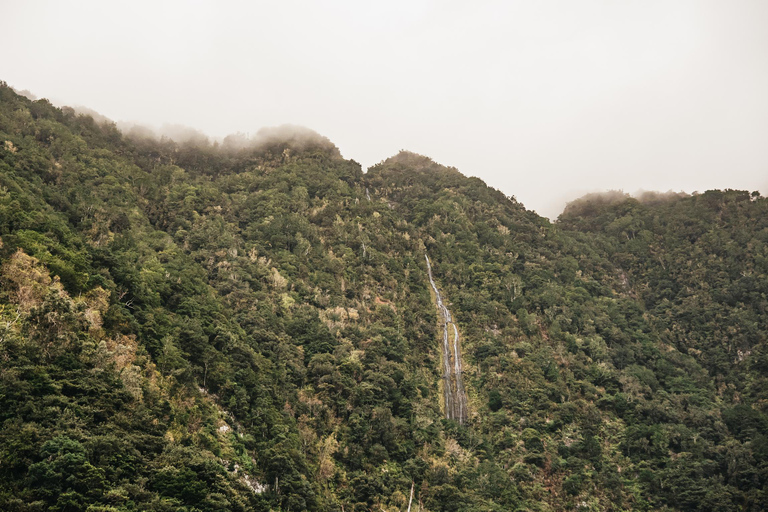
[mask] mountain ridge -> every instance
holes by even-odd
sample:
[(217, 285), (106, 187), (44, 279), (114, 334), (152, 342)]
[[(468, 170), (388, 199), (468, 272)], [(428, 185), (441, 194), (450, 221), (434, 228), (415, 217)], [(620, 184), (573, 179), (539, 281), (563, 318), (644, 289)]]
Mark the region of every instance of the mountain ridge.
[[(382, 161), (367, 172), (321, 143), (289, 148), (284, 142), (234, 152), (155, 139), (133, 139), (88, 117), (19, 97), (0, 85), (0, 301), (0, 405), (0, 506), (13, 510), (404, 510), (412, 488), (420, 510), (760, 510), (768, 480), (766, 349), (767, 199), (739, 191), (717, 191), (660, 201), (594, 202), (550, 222), (479, 180), (410, 152)], [(462, 373), (470, 414), (464, 424), (446, 418), (441, 396), (443, 331), (431, 292), (425, 251), (461, 335)]]

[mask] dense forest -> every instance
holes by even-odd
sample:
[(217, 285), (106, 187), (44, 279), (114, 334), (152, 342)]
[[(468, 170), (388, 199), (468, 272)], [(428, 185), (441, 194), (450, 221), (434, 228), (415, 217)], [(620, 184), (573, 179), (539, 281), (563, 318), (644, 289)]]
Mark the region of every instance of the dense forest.
[[(768, 200), (757, 193), (729, 190), (690, 195), (595, 195), (573, 202), (554, 224), (480, 181), (414, 153), (402, 152), (365, 171), (322, 136), (303, 130), (277, 130), (249, 142), (230, 137), (222, 143), (154, 138), (138, 130), (124, 135), (115, 124), (20, 96), (0, 82), (0, 509), (8, 511), (368, 511), (649, 510), (760, 511), (768, 499)], [(459, 420), (446, 409), (446, 374), (457, 361), (466, 399)]]

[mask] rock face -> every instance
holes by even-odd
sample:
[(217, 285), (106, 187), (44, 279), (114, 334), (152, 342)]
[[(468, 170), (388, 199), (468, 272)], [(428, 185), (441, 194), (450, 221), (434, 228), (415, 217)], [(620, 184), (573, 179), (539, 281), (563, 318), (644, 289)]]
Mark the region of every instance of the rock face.
[[(430, 258), (425, 254), (429, 280), (436, 297), (436, 302), (443, 326), (443, 334), (441, 347), (443, 364), (443, 368), (445, 412), (447, 418), (455, 420), (462, 424), (467, 420), (467, 401), (466, 394), (463, 384), (459, 332), (450, 312), (444, 303), (441, 294), (436, 285), (433, 277)], [(453, 342), (449, 342), (449, 331), (453, 331)]]

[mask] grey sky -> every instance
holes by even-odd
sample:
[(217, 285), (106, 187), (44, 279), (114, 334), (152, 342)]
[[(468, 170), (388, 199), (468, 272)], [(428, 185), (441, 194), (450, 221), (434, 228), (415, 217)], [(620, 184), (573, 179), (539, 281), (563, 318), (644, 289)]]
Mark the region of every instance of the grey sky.
[(768, 0), (619, 1), (591, 0), (476, 2), (391, 1), (382, 2), (340, 1), (200, 2), (0, 1), (0, 80), (56, 101), (87, 106), (115, 120), (134, 121), (158, 126), (167, 122), (189, 125), (215, 137), (288, 123), (305, 125), (330, 138), (344, 154), (367, 167), (406, 148), (481, 178), (544, 215), (555, 217), (567, 201), (589, 191), (606, 189), (700, 191), (710, 188), (740, 188), (768, 192)]

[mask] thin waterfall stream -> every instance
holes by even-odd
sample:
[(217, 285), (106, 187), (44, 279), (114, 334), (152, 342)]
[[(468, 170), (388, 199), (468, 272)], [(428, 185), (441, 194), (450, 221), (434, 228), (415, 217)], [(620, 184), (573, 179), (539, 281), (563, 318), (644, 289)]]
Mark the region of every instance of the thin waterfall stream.
[[(436, 297), (436, 302), (443, 324), (443, 342), (441, 347), (444, 373), (443, 372), (445, 408), (446, 418), (458, 421), (461, 425), (465, 422), (467, 415), (467, 400), (463, 382), (459, 332), (450, 312), (445, 304), (433, 278), (431, 263), (429, 257), (425, 253), (429, 280)], [(453, 332), (453, 344), (449, 343), (449, 325)]]

